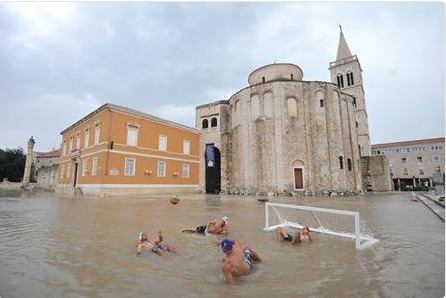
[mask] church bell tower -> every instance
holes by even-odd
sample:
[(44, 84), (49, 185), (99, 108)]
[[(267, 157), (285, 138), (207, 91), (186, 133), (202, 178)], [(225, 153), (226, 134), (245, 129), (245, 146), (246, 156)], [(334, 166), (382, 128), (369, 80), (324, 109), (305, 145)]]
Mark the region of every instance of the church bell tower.
[(358, 138), (359, 149), (361, 156), (371, 156), (371, 148), (368, 121), (362, 75), (362, 71), (358, 57), (356, 55), (352, 55), (349, 48), (342, 31), (342, 27), (340, 25), (340, 36), (336, 61), (330, 62), (329, 67), (332, 83), (337, 84), (340, 90), (345, 93), (353, 96), (353, 102), (355, 109), (356, 126)]

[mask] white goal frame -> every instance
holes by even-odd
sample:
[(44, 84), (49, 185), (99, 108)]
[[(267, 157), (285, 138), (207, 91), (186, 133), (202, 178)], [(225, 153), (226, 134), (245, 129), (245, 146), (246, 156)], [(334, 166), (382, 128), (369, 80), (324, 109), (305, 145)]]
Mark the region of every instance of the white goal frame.
[[(272, 226), (269, 226), (269, 217), (270, 207), (280, 207), (292, 209), (296, 209), (309, 211), (314, 218), (318, 223), (320, 227), (309, 227), (311, 232), (312, 231), (347, 238), (355, 240), (355, 245), (356, 249), (363, 249), (376, 243), (380, 240), (374, 238), (373, 235), (367, 235), (362, 229), (361, 220), (359, 212), (352, 211), (338, 210), (298, 205), (265, 202), (265, 224), (264, 231), (272, 231), (280, 227), (289, 227), (303, 229), (304, 226), (298, 223), (289, 221), (282, 219), (280, 224)], [(324, 228), (317, 216), (314, 212), (351, 216), (354, 218), (354, 233), (344, 233)]]

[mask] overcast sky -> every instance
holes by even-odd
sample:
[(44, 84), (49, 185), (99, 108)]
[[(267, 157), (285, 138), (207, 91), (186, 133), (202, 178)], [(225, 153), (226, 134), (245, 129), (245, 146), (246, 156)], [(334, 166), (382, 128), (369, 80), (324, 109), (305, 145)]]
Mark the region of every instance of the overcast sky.
[(60, 132), (106, 102), (138, 110), (182, 124), (195, 127), (195, 106), (225, 99), (248, 85), (247, 78), (252, 71), (266, 64), (277, 62), (297, 64), (304, 71), (304, 81), (330, 81), (329, 63), (336, 60), (340, 23), (352, 54), (357, 54), (362, 67), (371, 138), (373, 144), (444, 136), (445, 120), (445, 7), (442, 2), (302, 2), (262, 2), (182, 3), (132, 2), (128, 3), (106, 2), (50, 3), (0, 2), (0, 149), (25, 147), (31, 135), (36, 139), (35, 151), (49, 151), (60, 146), (61, 138)]

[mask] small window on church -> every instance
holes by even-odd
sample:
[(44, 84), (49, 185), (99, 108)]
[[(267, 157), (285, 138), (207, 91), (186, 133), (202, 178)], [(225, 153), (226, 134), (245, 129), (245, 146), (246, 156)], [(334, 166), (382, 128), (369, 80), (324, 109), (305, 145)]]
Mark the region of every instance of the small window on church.
[(216, 127), (217, 125), (217, 118), (215, 117), (214, 116), (211, 120), (211, 127)]
[(353, 97), (353, 104), (355, 108), (357, 107), (356, 98), (357, 97)]
[(265, 83), (265, 77), (262, 77), (262, 82)]
[(337, 83), (338, 87), (343, 88), (344, 86), (343, 75), (341, 74), (337, 76)]
[(343, 157), (341, 156), (339, 156), (339, 163), (340, 169), (343, 169), (344, 165), (343, 164)]
[(351, 171), (352, 169), (352, 162), (350, 158), (348, 158), (347, 161), (348, 170)]
[(208, 128), (209, 124), (208, 125), (208, 120), (206, 119), (205, 118), (202, 122), (202, 128), (205, 129), (203, 128)]
[(293, 80), (293, 74), (291, 74), (291, 80)]
[(355, 124), (356, 122), (356, 128), (360, 127), (359, 126), (358, 122), (356, 120)]
[(324, 101), (322, 98), (320, 101), (320, 107), (324, 107)]
[(353, 74), (352, 72), (348, 72), (347, 75), (347, 85), (349, 86), (354, 85)]

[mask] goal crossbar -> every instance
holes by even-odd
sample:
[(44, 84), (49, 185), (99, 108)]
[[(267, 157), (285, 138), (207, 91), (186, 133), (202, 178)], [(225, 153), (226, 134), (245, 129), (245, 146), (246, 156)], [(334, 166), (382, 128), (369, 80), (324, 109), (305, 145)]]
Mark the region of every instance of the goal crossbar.
[[(367, 231), (366, 232), (365, 221), (361, 220), (359, 212), (306, 206), (278, 203), (265, 202), (265, 224), (264, 231), (271, 231), (281, 227), (290, 227), (299, 229), (303, 229), (304, 226), (309, 226), (310, 231), (332, 235), (351, 239), (355, 241), (355, 245), (357, 249), (363, 249), (379, 241), (380, 240), (374, 238), (371, 232)], [(351, 221), (351, 231), (338, 231), (334, 228), (325, 226), (323, 218), (326, 216), (330, 217), (339, 216), (347, 218)], [(280, 210), (299, 210), (300, 213), (303, 210), (308, 218), (312, 218), (307, 222), (300, 222), (284, 218), (277, 209), (284, 208)], [(275, 213), (278, 224), (270, 225), (270, 217), (271, 208)]]

